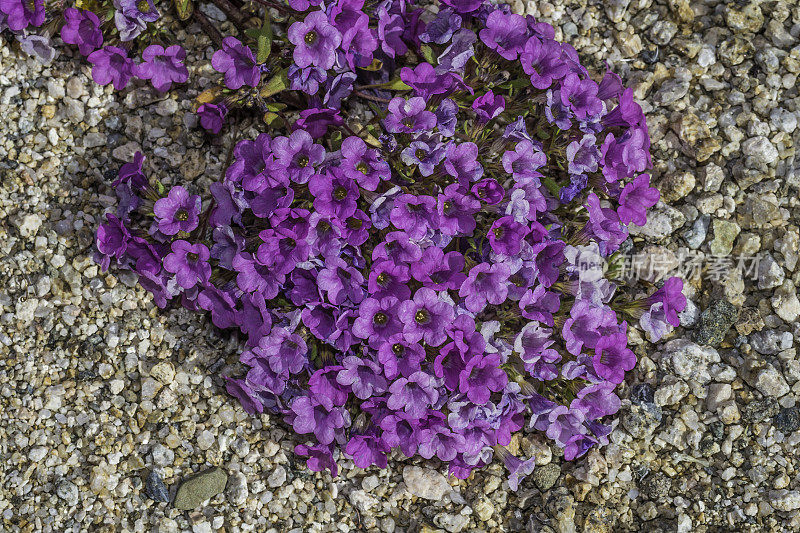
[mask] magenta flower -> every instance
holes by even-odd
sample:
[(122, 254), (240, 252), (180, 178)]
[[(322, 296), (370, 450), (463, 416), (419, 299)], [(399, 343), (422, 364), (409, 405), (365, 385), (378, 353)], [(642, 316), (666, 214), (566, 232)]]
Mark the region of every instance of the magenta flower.
[(212, 67), (218, 72), (225, 74), (225, 84), (230, 89), (235, 90), (245, 85), (256, 87), (260, 79), (260, 71), (251, 50), (234, 37), (228, 36), (223, 39), (223, 48), (216, 51), (212, 57)]
[(127, 86), (128, 82), (133, 75), (134, 65), (133, 61), (127, 56), (127, 51), (123, 49), (113, 46), (105, 46), (105, 47), (90, 53), (87, 59), (93, 65), (92, 72), (92, 77), (95, 82), (100, 85), (106, 85), (112, 82), (115, 90), (122, 90)]
[(517, 14), (505, 13), (499, 9), (490, 13), (486, 21), (485, 26), (479, 33), (480, 38), (490, 49), (494, 50), (505, 59), (511, 61), (516, 60), (528, 38), (527, 25), (525, 18)]
[(561, 46), (551, 39), (541, 39), (533, 35), (526, 42), (520, 55), (520, 59), (524, 72), (530, 76), (531, 84), (536, 88), (542, 90), (550, 88), (556, 80), (562, 79), (569, 72), (569, 67), (561, 58)]
[(316, 172), (316, 168), (324, 161), (326, 152), (323, 146), (315, 143), (311, 135), (306, 130), (296, 130), (287, 137), (277, 137), (272, 140), (271, 147), (275, 158), (275, 162), (285, 169), (291, 181), (301, 184), (307, 183)]
[(208, 262), (210, 255), (208, 248), (203, 243), (192, 244), (184, 240), (175, 240), (171, 246), (171, 252), (163, 260), (164, 269), (176, 275), (177, 283), (185, 289), (191, 289), (197, 284), (203, 284), (209, 281), (211, 273), (211, 267)]
[(500, 361), (500, 353), (484, 355), (480, 354), (476, 355), (469, 360), (459, 377), (459, 391), (467, 395), (470, 401), (478, 405), (486, 404), (489, 400), (492, 392), (499, 392), (507, 385), (508, 378), (505, 372), (499, 367)]
[(168, 91), (173, 83), (183, 83), (187, 81), (189, 76), (187, 67), (182, 63), (186, 57), (186, 51), (179, 45), (173, 45), (166, 48), (155, 44), (147, 47), (142, 54), (143, 62), (136, 65), (134, 70), (137, 77), (150, 80), (154, 88), (161, 92)]
[(42, 25), (45, 20), (44, 0), (0, 0), (0, 11), (6, 15), (5, 22), (12, 31), (19, 32), (32, 25), (37, 27)]
[(422, 340), (430, 346), (440, 346), (446, 339), (445, 326), (454, 318), (454, 312), (452, 306), (439, 298), (435, 291), (425, 286), (416, 291), (412, 300), (407, 300), (399, 304), (398, 311), (398, 316), (403, 325), (403, 334), (408, 341), (415, 342)]
[(478, 146), (473, 142), (457, 143), (453, 142), (448, 145), (445, 155), (444, 166), (446, 172), (450, 175), (456, 178), (463, 187), (469, 187), (471, 182), (476, 181), (483, 175), (483, 169), (481, 165), (477, 160), (478, 152)]
[(636, 363), (636, 356), (627, 346), (627, 336), (623, 331), (600, 337), (596, 344), (594, 349), (595, 353), (592, 360), (594, 370), (599, 377), (607, 380), (612, 383), (617, 384), (622, 383), (626, 371), (632, 370)]
[(473, 185), (471, 191), (475, 196), (490, 205), (496, 205), (502, 200), (505, 194), (505, 191), (501, 185), (493, 178), (486, 178)]
[(388, 114), (384, 120), (384, 126), (386, 130), (391, 133), (410, 133), (422, 130), (427, 130), (432, 128), (436, 125), (437, 121), (436, 115), (432, 112), (426, 110), (426, 103), (424, 98), (420, 97), (414, 97), (407, 100), (400, 97), (396, 97), (391, 100), (388, 106)]
[[(338, 466), (333, 458), (331, 449), (329, 445), (324, 445), (320, 444), (313, 446), (309, 446), (301, 444), (294, 447), (294, 452), (301, 456), (308, 457), (306, 463), (309, 469), (313, 471), (320, 472), (325, 470), (329, 470), (334, 478), (338, 475)], [(294, 2), (299, 2), (304, 0), (294, 0)]]
[(511, 273), (509, 266), (504, 263), (481, 263), (470, 270), (467, 278), (459, 290), (459, 296), (463, 298), (466, 308), (473, 313), (478, 313), (483, 310), (488, 303), (498, 305), (504, 302), (508, 294), (507, 282)]
[(357, 183), (339, 169), (332, 169), (325, 173), (313, 175), (308, 183), (309, 190), (314, 197), (314, 209), (322, 215), (330, 215), (339, 220), (346, 219), (355, 213), (359, 194)]
[(394, 207), (390, 213), (390, 219), (393, 225), (399, 229), (404, 230), (410, 238), (417, 239), (424, 237), (428, 230), (437, 227), (436, 204), (436, 200), (428, 196), (415, 196), (408, 194), (403, 194), (396, 198), (394, 203)]
[(313, 433), (321, 445), (328, 445), (333, 442), (336, 434), (349, 423), (349, 417), (345, 417), (346, 411), (339, 407), (328, 409), (311, 397), (307, 396), (299, 396), (292, 401), (291, 410), (295, 416), (292, 424), (295, 431), (300, 434)]
[(645, 225), (646, 221), (646, 209), (653, 206), (659, 201), (660, 194), (657, 189), (650, 187), (650, 176), (646, 174), (641, 174), (623, 188), (619, 198), (619, 205), (617, 212), (621, 222), (626, 224), (633, 223), (639, 226)]
[(528, 234), (529, 230), (527, 226), (517, 222), (511, 217), (506, 216), (498, 219), (492, 224), (487, 235), (493, 252), (507, 256), (514, 256), (520, 253), (522, 239)]
[(290, 26), (287, 35), (290, 42), (295, 45), (293, 56), (295, 64), (300, 67), (304, 68), (312, 65), (326, 70), (331, 68), (335, 61), (335, 50), (340, 44), (342, 40), (342, 34), (331, 24), (323, 11), (316, 11), (308, 14), (303, 22), (296, 22)]
[(379, 300), (374, 298), (367, 298), (362, 301), (359, 307), (358, 317), (353, 324), (353, 334), (358, 337), (367, 341), (372, 348), (378, 348), (387, 342), (389, 338), (402, 331), (403, 327), (397, 315), (398, 299), (389, 295)]
[(69, 44), (77, 45), (80, 53), (86, 57), (103, 45), (103, 36), (100, 26), (100, 21), (96, 14), (88, 10), (81, 10), (70, 7), (64, 10), (65, 24), (62, 26), (60, 34), (63, 41)]
[(386, 405), (391, 409), (401, 410), (415, 419), (419, 419), (427, 412), (429, 407), (437, 401), (439, 397), (434, 378), (430, 375), (423, 371), (417, 371), (408, 378), (400, 377), (391, 384), (389, 388), (390, 395)]
[(184, 187), (179, 185), (172, 188), (166, 198), (162, 198), (156, 201), (153, 209), (158, 225), (158, 230), (166, 235), (174, 235), (181, 231), (188, 233), (195, 229), (199, 222), (199, 216), (201, 208), (201, 200), (199, 195), (190, 195)]
[(339, 257), (329, 257), (326, 262), (325, 267), (319, 272), (317, 280), (320, 288), (327, 296), (329, 302), (335, 305), (340, 305), (348, 300), (353, 304), (358, 304), (364, 299), (363, 277), (359, 270), (351, 266), (343, 259)]
[(200, 125), (206, 130), (214, 134), (218, 134), (222, 128), (226, 116), (228, 111), (227, 107), (223, 104), (204, 103), (198, 108), (197, 113), (200, 119)]

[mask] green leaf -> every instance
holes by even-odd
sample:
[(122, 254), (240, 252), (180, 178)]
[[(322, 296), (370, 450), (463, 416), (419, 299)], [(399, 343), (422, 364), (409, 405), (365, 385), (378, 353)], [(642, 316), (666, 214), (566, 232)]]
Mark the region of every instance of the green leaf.
[(407, 90), (411, 90), (411, 87), (404, 83), (399, 77), (389, 82), (381, 85), (381, 87), (390, 90), (395, 90), (400, 91)]
[(543, 177), (539, 179), (545, 186), (551, 194), (557, 198), (561, 197), (560, 196), (560, 188), (556, 182), (551, 178), (547, 177)]
[(266, 12), (264, 21), (258, 35), (257, 40), (258, 45), (257, 52), (257, 63), (261, 64), (265, 62), (270, 56), (273, 37), (269, 12), (265, 10)]
[(432, 65), (435, 64), (435, 60), (432, 49), (429, 45), (425, 44), (420, 47), (420, 50), (425, 60)]
[(261, 91), (261, 96), (265, 98), (281, 92), (289, 87), (289, 81), (287, 75), (287, 69), (282, 69), (268, 81), (266, 86)]
[(175, 9), (180, 20), (184, 21), (190, 18), (192, 14), (194, 8), (191, 0), (174, 0)]

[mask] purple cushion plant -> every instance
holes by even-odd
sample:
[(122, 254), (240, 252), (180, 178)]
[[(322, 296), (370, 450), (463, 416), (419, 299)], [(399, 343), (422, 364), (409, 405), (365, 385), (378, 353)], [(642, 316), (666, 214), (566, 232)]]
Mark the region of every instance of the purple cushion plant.
[[(263, 57), (264, 29), (247, 40), (226, 37), (211, 59), (221, 85), (202, 95), (199, 124), (212, 133), (220, 132), (229, 111), (258, 111), (271, 126), (270, 133), (237, 142), (229, 168), (206, 192), (185, 184), (166, 189), (144, 167), (142, 154), (123, 168), (116, 184), (120, 206), (97, 231), (97, 262), (134, 270), (162, 308), (171, 302), (210, 313), (216, 327), (239, 330), (247, 347), (240, 360), (249, 370), (240, 377), (226, 377), (227, 389), (252, 414), (268, 412), (282, 416), (305, 441), (296, 448), (311, 469), (338, 472), (337, 457), (347, 454), (358, 467), (385, 466), (391, 451), (447, 461), (454, 476), (465, 477), (497, 456), (507, 466), (512, 489), (534, 468), (536, 458), (518, 459), (507, 451), (513, 434), (525, 428), (544, 432), (571, 460), (608, 441), (610, 421), (621, 405), (614, 391), (637, 361), (628, 344), (628, 329), (637, 322), (655, 341), (679, 325), (678, 314), (686, 305), (680, 279), (671, 278), (649, 296), (633, 300), (619, 290), (614, 267), (630, 223), (641, 225), (660, 195), (644, 172), (651, 166), (649, 137), (641, 109), (613, 72), (596, 82), (569, 45), (555, 41), (553, 28), (486, 0), (451, 0), (435, 15), (402, 0), (384, 0), (366, 11), (358, 0), (337, 0), (321, 9), (313, 2), (294, 0), (283, 6), (282, 31), (268, 34), (272, 52)], [(132, 76), (148, 78), (159, 91), (187, 79), (183, 49), (152, 45), (137, 66), (120, 47), (107, 46), (91, 53), (95, 79), (121, 89)], [(85, 53), (102, 45), (95, 18), (71, 11), (63, 34)], [(159, 14), (150, 4), (121, 2), (119, 17), (128, 35)], [(4, 11), (23, 12), (9, 2)]]

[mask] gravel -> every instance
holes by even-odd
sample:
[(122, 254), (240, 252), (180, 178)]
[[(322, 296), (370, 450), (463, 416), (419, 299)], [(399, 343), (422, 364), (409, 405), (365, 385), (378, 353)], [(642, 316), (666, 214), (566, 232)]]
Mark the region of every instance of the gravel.
[[(689, 250), (707, 267), (718, 256), (762, 258), (756, 269), (712, 277), (708, 268), (686, 274), (690, 312), (680, 315), (683, 327), (655, 345), (632, 335), (639, 362), (622, 389), (623, 407), (609, 445), (568, 463), (534, 432), (515, 436), (509, 448), (539, 465), (515, 494), (508, 489), (502, 464), (494, 463), (464, 482), (448, 476), (442, 464), (391, 455), (389, 469), (363, 471), (342, 458), (340, 477), (310, 472), (291, 450), (301, 442), (270, 416), (250, 417), (225, 394), (219, 373), (236, 371), (237, 338), (219, 334), (205, 318), (181, 309), (160, 310), (127, 272), (103, 273), (92, 261), (93, 232), (114, 196), (110, 185), (117, 167), (139, 148), (147, 154), (146, 168), (164, 181), (204, 188), (222, 171), (231, 135), (212, 140), (196, 128), (190, 100), (211, 83), (210, 43), (196, 25), (176, 26), (178, 40), (189, 49), (190, 83), (165, 97), (138, 83), (119, 94), (92, 84), (87, 63), (66, 50), (46, 68), (6, 46), (0, 48), (0, 110), (5, 122), (0, 142), (0, 346), (0, 531), (343, 531), (783, 531), (800, 529), (800, 435), (797, 396), (800, 392), (798, 228), (800, 224), (800, 165), (796, 152), (800, 114), (800, 7), (788, 0), (640, 0), (515, 2), (513, 8), (554, 24), (595, 71), (603, 72), (606, 59), (645, 104), (653, 151), (652, 178), (665, 192), (644, 228), (631, 228), (632, 250), (680, 258)], [(213, 485), (191, 502), (182, 498), (197, 472), (212, 472)], [(203, 5), (223, 33), (232, 33), (231, 22)], [(257, 129), (244, 124), (239, 135), (254, 138)]]

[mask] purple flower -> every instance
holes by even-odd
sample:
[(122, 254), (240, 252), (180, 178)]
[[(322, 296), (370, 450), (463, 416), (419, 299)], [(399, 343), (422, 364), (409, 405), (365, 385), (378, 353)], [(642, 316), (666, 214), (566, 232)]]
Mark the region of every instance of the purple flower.
[[(295, 446), (294, 452), (299, 455), (308, 457), (306, 464), (310, 470), (318, 472), (328, 469), (335, 478), (338, 474), (338, 467), (333, 458), (330, 446), (320, 444), (313, 446), (309, 446), (301, 444)], [(294, 3), (300, 2), (304, 0), (293, 0)]]
[(524, 178), (537, 177), (539, 174), (535, 171), (546, 164), (547, 159), (544, 153), (540, 151), (536, 145), (531, 141), (523, 140), (516, 144), (514, 151), (506, 151), (503, 155), (502, 160), (503, 168), (517, 180)]
[(458, 251), (443, 252), (441, 248), (434, 246), (430, 246), (424, 251), (422, 260), (411, 265), (411, 271), (415, 279), (423, 283), (426, 287), (440, 291), (458, 289), (467, 277), (462, 271), (465, 264), (464, 256)]
[(623, 188), (619, 198), (619, 205), (617, 212), (622, 223), (627, 224), (633, 223), (639, 226), (645, 225), (646, 221), (646, 209), (653, 206), (659, 201), (660, 194), (657, 189), (650, 187), (650, 176), (646, 174), (641, 174)]
[(401, 263), (398, 264), (391, 260), (378, 260), (373, 263), (368, 278), (368, 291), (373, 297), (378, 299), (390, 296), (400, 299), (405, 300), (409, 298), (411, 294), (410, 288), (406, 285), (409, 280), (409, 267)]
[(444, 44), (449, 42), (455, 32), (461, 27), (462, 21), (462, 17), (454, 12), (451, 8), (440, 9), (435, 19), (427, 24), (424, 32), (419, 35), (419, 39), (423, 42), (427, 43)]
[(125, 17), (140, 20), (146, 22), (155, 22), (160, 16), (160, 14), (155, 7), (153, 0), (119, 0), (118, 5)]
[(451, 235), (472, 235), (476, 227), (476, 223), (474, 215), (480, 210), (480, 202), (474, 198), (463, 194), (461, 187), (457, 184), (451, 184), (445, 188), (444, 193), (439, 195), (437, 204), (439, 227), (444, 234)]
[(496, 205), (502, 200), (505, 194), (505, 191), (501, 185), (493, 178), (486, 178), (473, 185), (471, 191), (475, 196), (490, 205)]
[(438, 58), (438, 64), (435, 70), (437, 74), (445, 74), (449, 72), (463, 73), (465, 67), (468, 62), (474, 55), (474, 44), (477, 40), (476, 34), (470, 29), (462, 28), (455, 33), (449, 46), (442, 52)]
[(580, 354), (584, 346), (589, 349), (594, 349), (596, 344), (604, 332), (616, 329), (617, 325), (616, 314), (608, 307), (598, 307), (585, 300), (577, 300), (571, 309), (569, 317), (565, 320), (562, 332), (566, 347), (569, 352), (576, 356)]
[(392, 176), (387, 162), (382, 159), (378, 150), (367, 147), (366, 143), (358, 136), (350, 136), (343, 140), (341, 147), (342, 167), (344, 175), (355, 181), (363, 188), (369, 191), (374, 191), (381, 180), (388, 180)]
[(112, 256), (118, 260), (124, 256), (127, 249), (128, 243), (131, 237), (130, 233), (121, 220), (109, 212), (106, 216), (107, 222), (99, 226), (96, 235), (96, 246), (100, 255), (98, 261), (104, 272), (108, 269)]
[(386, 340), (378, 349), (378, 360), (383, 367), (383, 372), (387, 378), (393, 379), (399, 375), (408, 377), (420, 368), (421, 362), (425, 359), (426, 355), (425, 350), (417, 343), (411, 343), (404, 339), (402, 334), (396, 334)]
[(85, 56), (87, 56), (103, 45), (103, 36), (100, 26), (100, 21), (96, 14), (88, 10), (81, 10), (70, 7), (64, 10), (65, 24), (62, 26), (60, 34), (63, 41), (69, 44), (77, 45), (80, 53)]
[(603, 418), (601, 417), (614, 414), (619, 411), (621, 404), (619, 397), (614, 392), (615, 384), (606, 382), (586, 385), (577, 392), (577, 396), (570, 405), (570, 409), (578, 409), (584, 412), (587, 420)]
[(127, 55), (127, 51), (123, 49), (113, 46), (107, 46), (88, 55), (87, 59), (93, 65), (92, 72), (92, 77), (95, 82), (100, 85), (106, 85), (113, 82), (114, 90), (122, 90), (127, 86), (128, 82), (133, 75), (134, 63)]
[(158, 225), (158, 230), (165, 235), (174, 235), (181, 231), (188, 233), (198, 226), (201, 207), (200, 195), (190, 195), (184, 187), (178, 185), (172, 188), (166, 198), (161, 198), (155, 202), (153, 209)]
[(200, 119), (200, 125), (206, 130), (214, 134), (218, 134), (222, 128), (226, 116), (228, 111), (227, 107), (222, 103), (218, 104), (208, 103), (203, 103), (198, 109), (197, 113)]
[(494, 95), (493, 91), (489, 90), (483, 95), (477, 98), (473, 101), (472, 108), (477, 114), (480, 123), (485, 123), (501, 114), (505, 108), (505, 99), (500, 95)]
[(333, 66), (335, 61), (335, 51), (342, 41), (342, 34), (331, 24), (323, 11), (316, 11), (307, 15), (303, 22), (296, 22), (290, 26), (287, 35), (290, 42), (295, 45), (293, 56), (295, 64), (302, 68), (313, 65), (327, 70)]
[(548, 416), (549, 424), (546, 433), (548, 437), (556, 441), (558, 445), (563, 447), (574, 435), (582, 433), (582, 423), (584, 419), (583, 411), (572, 409), (562, 405), (558, 405), (550, 411)]
[(421, 97), (414, 97), (407, 100), (400, 97), (395, 97), (390, 102), (388, 106), (388, 114), (383, 122), (386, 130), (391, 133), (412, 133), (417, 131), (433, 129), (437, 122), (436, 115), (432, 112), (426, 110), (426, 101)]
[(340, 220), (346, 219), (355, 213), (359, 192), (356, 182), (339, 170), (330, 169), (327, 173), (314, 175), (308, 182), (309, 190), (314, 197), (314, 209), (322, 215), (331, 215)]
[(600, 337), (594, 348), (595, 354), (592, 358), (593, 367), (598, 376), (615, 384), (621, 383), (624, 379), (625, 372), (633, 369), (636, 363), (636, 356), (627, 346), (627, 335), (621, 331)]
[(529, 230), (527, 226), (517, 222), (511, 217), (506, 216), (498, 219), (493, 223), (487, 235), (493, 251), (496, 253), (508, 256), (515, 256), (520, 253), (522, 239), (528, 234)]
[(375, 464), (380, 468), (386, 468), (388, 464), (388, 454), (392, 448), (387, 444), (383, 438), (377, 436), (374, 431), (367, 434), (353, 435), (346, 445), (345, 452), (353, 457), (353, 461), (356, 467), (365, 469)]
[(261, 73), (251, 50), (234, 37), (228, 36), (223, 39), (222, 49), (216, 51), (212, 57), (212, 67), (218, 72), (225, 74), (225, 83), (228, 88), (234, 90), (238, 89), (245, 84), (254, 87), (258, 85)]
[(519, 487), (519, 483), (526, 477), (532, 473), (535, 467), (536, 463), (535, 457), (525, 460), (521, 460), (509, 452), (505, 447), (499, 446), (495, 446), (494, 451), (502, 459), (505, 466), (509, 473), (508, 483), (510, 488), (516, 492)]
[(528, 37), (526, 19), (518, 14), (507, 14), (498, 9), (491, 12), (485, 21), (485, 28), (479, 32), (480, 39), (491, 49), (507, 60), (512, 61), (516, 60)]
[(649, 151), (650, 143), (646, 128), (634, 128), (625, 132), (619, 140), (610, 132), (601, 146), (603, 166), (602, 172), (608, 182), (612, 183), (626, 178), (637, 172), (641, 172), (651, 166), (651, 157)]
[(524, 72), (530, 76), (531, 84), (536, 88), (542, 90), (550, 88), (555, 80), (559, 80), (565, 76), (569, 70), (568, 65), (561, 59), (561, 46), (555, 41), (548, 39), (543, 40), (533, 35), (526, 42), (520, 55), (520, 59)]
[(398, 316), (403, 325), (403, 334), (408, 341), (415, 342), (422, 340), (430, 346), (440, 346), (446, 339), (445, 327), (454, 317), (453, 307), (441, 299), (433, 289), (422, 287), (416, 291), (412, 300), (407, 300), (398, 305)]
[(390, 58), (403, 55), (407, 52), (408, 48), (402, 38), (405, 28), (403, 16), (397, 13), (389, 13), (389, 8), (385, 2), (382, 2), (377, 9), (378, 21), (377, 35), (383, 52)]
[(325, 267), (319, 273), (317, 278), (320, 289), (327, 294), (329, 302), (335, 305), (340, 305), (348, 300), (353, 304), (358, 304), (364, 299), (363, 277), (359, 270), (349, 265), (341, 257), (329, 257), (326, 262)]
[[(373, 252), (373, 260), (380, 259), (386, 259), (398, 263), (411, 263), (421, 259), (423, 252), (419, 245), (411, 241), (409, 236), (406, 232), (400, 231), (395, 231), (387, 234), (383, 242), (376, 246)], [(426, 203), (425, 205), (431, 205)]]
[(441, 2), (451, 7), (458, 13), (470, 13), (475, 11), (482, 6), (484, 0), (444, 0)]
[[(138, 9), (136, 0), (113, 0), (114, 10), (114, 20), (115, 26), (119, 32), (121, 41), (126, 42), (133, 40), (147, 28), (148, 21), (144, 17), (148, 15)], [(147, 10), (151, 10), (151, 5), (147, 2), (143, 2), (142, 7)], [(156, 19), (159, 12), (155, 11)]]
[(664, 285), (653, 294), (645, 301), (652, 306), (658, 304), (662, 305), (663, 313), (666, 321), (674, 327), (678, 327), (681, 323), (677, 314), (685, 309), (687, 302), (686, 298), (683, 293), (683, 282), (680, 278), (672, 277), (665, 281)]
[(449, 98), (445, 98), (439, 105), (435, 112), (437, 120), (437, 128), (440, 134), (445, 137), (452, 137), (455, 133), (455, 129), (458, 122), (457, 118), (458, 112), (458, 104)]
[(401, 159), (406, 165), (415, 166), (419, 169), (421, 175), (426, 177), (432, 174), (436, 166), (444, 159), (446, 150), (446, 145), (433, 136), (428, 136), (424, 137), (420, 137), (416, 140), (411, 142), (408, 147), (401, 152)]
[(307, 183), (316, 172), (316, 168), (325, 160), (325, 150), (322, 145), (314, 143), (312, 136), (304, 130), (296, 130), (288, 137), (276, 137), (272, 142), (272, 149), (275, 155), (276, 163), (285, 168), (291, 181), (301, 184)]
[(275, 273), (283, 275), (290, 273), (298, 264), (307, 260), (310, 252), (310, 246), (293, 231), (285, 228), (263, 230), (258, 234), (262, 242), (258, 247), (256, 253), (256, 259), (262, 265), (269, 267)]
[(468, 276), (459, 290), (459, 296), (464, 298), (465, 308), (474, 313), (478, 313), (484, 309), (487, 304), (499, 305), (506, 300), (508, 293), (507, 282), (511, 273), (509, 266), (504, 263), (482, 263), (469, 270)]
[(567, 147), (566, 153), (568, 162), (568, 169), (571, 174), (582, 174), (597, 172), (600, 153), (596, 145), (596, 139), (594, 135), (587, 134), (579, 141), (573, 141)]
[[(604, 116), (602, 120), (603, 127), (608, 128), (617, 127), (626, 128), (630, 128), (646, 126), (645, 118), (642, 109), (633, 99), (633, 90), (629, 88), (623, 91), (620, 97), (618, 106)], [(601, 92), (603, 91), (602, 82), (598, 94), (598, 98), (603, 98)]]
[(580, 119), (585, 119), (599, 115), (603, 109), (603, 102), (597, 97), (598, 87), (597, 83), (590, 79), (582, 79), (576, 74), (569, 74), (564, 78), (560, 91), (561, 99), (563, 104), (570, 107), (576, 116)]
[(457, 88), (472, 91), (471, 87), (465, 85), (462, 79), (457, 75), (451, 72), (441, 74), (437, 73), (432, 65), (426, 62), (422, 62), (413, 69), (409, 67), (403, 67), (400, 72), (400, 77), (403, 82), (414, 90), (415, 96), (427, 99), (435, 95), (448, 94)]
[(325, 69), (313, 66), (302, 68), (294, 64), (289, 66), (287, 73), (291, 90), (300, 90), (312, 96), (317, 93), (321, 84), (325, 82), (327, 78), (327, 73)]
[(483, 168), (478, 161), (478, 145), (472, 142), (458, 143), (453, 142), (447, 145), (447, 150), (445, 153), (444, 168), (447, 173), (457, 179), (462, 187), (469, 187), (471, 182), (476, 181), (483, 175)]
[(562, 103), (559, 90), (548, 90), (546, 99), (546, 105), (544, 109), (545, 116), (549, 123), (554, 124), (560, 129), (566, 131), (570, 129), (572, 124), (571, 120), (573, 114), (570, 108)]
[(464, 436), (451, 430), (444, 421), (444, 415), (435, 411), (429, 416), (435, 420), (421, 431), (418, 453), (424, 458), (429, 459), (436, 455), (441, 461), (452, 461), (456, 457), (458, 450), (463, 449), (465, 442)]
[(353, 356), (348, 356), (343, 359), (342, 364), (344, 368), (338, 372), (336, 380), (340, 385), (349, 386), (355, 396), (360, 399), (364, 400), (369, 398), (375, 394), (382, 394), (386, 389), (387, 385), (387, 381), (381, 374), (381, 368), (379, 364), (369, 359), (364, 359)]
[(342, 125), (343, 121), (338, 109), (322, 108), (313, 108), (300, 111), (300, 118), (294, 123), (293, 128), (306, 131), (315, 139), (325, 136), (330, 126), (338, 127)]
[(478, 354), (471, 358), (467, 363), (459, 378), (459, 391), (467, 396), (470, 401), (478, 405), (486, 404), (489, 400), (492, 392), (499, 392), (505, 387), (508, 381), (507, 375), (500, 367), (500, 353), (492, 354)]
[(558, 371), (555, 364), (561, 360), (560, 352), (551, 347), (556, 343), (551, 338), (552, 330), (548, 328), (542, 328), (538, 322), (528, 322), (515, 339), (514, 350), (519, 353), (524, 365), (525, 370), (532, 376), (541, 382), (558, 378)]
[(228, 393), (238, 399), (247, 413), (254, 414), (263, 412), (264, 407), (254, 391), (246, 384), (244, 379), (234, 379), (224, 376), (226, 383), (226, 389)]
[(358, 316), (353, 324), (353, 334), (361, 339), (365, 339), (372, 348), (376, 349), (383, 345), (392, 336), (402, 331), (403, 327), (397, 315), (397, 297), (387, 296), (379, 300), (374, 298), (364, 298), (359, 307)]
[(212, 322), (215, 326), (221, 329), (225, 329), (230, 328), (236, 325), (236, 315), (235, 308), (236, 304), (231, 294), (212, 285), (204, 287), (198, 295), (197, 300), (198, 307), (207, 311), (211, 312)]
[(285, 373), (294, 374), (300, 373), (308, 361), (306, 344), (302, 337), (282, 327), (274, 327), (269, 334), (261, 338), (257, 348), (253, 348), (253, 353), (269, 362), (270, 369), (279, 374)]
[(42, 25), (45, 20), (44, 0), (0, 0), (0, 12), (6, 14), (6, 18), (5, 22), (12, 31), (19, 32), (31, 25), (37, 27)]
[(292, 401), (291, 412), (295, 415), (292, 424), (295, 431), (300, 434), (313, 433), (321, 445), (328, 445), (333, 442), (336, 434), (349, 423), (349, 417), (345, 417), (346, 411), (339, 407), (328, 409), (313, 398), (308, 396), (299, 396)]
[(210, 255), (208, 248), (203, 243), (192, 244), (184, 240), (176, 240), (171, 245), (171, 252), (163, 260), (164, 269), (176, 275), (178, 284), (185, 289), (190, 289), (199, 283), (204, 284), (209, 280), (211, 273), (211, 267), (208, 262)]
[(601, 206), (600, 201), (595, 193), (590, 193), (587, 198), (586, 207), (589, 213), (589, 220), (588, 229), (599, 239), (601, 246), (601, 252), (607, 255), (617, 249), (622, 242), (627, 238), (627, 229), (620, 224), (619, 216), (613, 209)]
[(149, 45), (142, 54), (143, 62), (136, 65), (134, 70), (137, 77), (150, 80), (156, 90), (161, 92), (168, 91), (173, 83), (183, 83), (187, 81), (189, 76), (187, 67), (182, 63), (186, 57), (186, 51), (179, 45), (175, 45), (165, 48), (159, 45)]
[(425, 236), (429, 228), (433, 228), (437, 226), (436, 205), (436, 200), (429, 196), (416, 196), (408, 194), (402, 194), (395, 199), (393, 208), (390, 214), (390, 219), (393, 225), (398, 228), (407, 232), (409, 237), (413, 239), (420, 239)]
[(431, 375), (423, 371), (417, 371), (408, 378), (400, 377), (391, 384), (389, 388), (390, 395), (386, 405), (391, 409), (402, 410), (408, 415), (416, 419), (420, 418), (427, 412), (429, 407), (438, 400), (439, 394), (435, 386), (435, 380)]
[(52, 46), (48, 37), (34, 34), (23, 35), (17, 34), (16, 38), (20, 45), (20, 48), (45, 66), (49, 65), (55, 57), (56, 51)]
[(547, 291), (543, 285), (539, 285), (532, 290), (528, 290), (520, 300), (519, 305), (524, 318), (541, 322), (551, 327), (554, 326), (553, 314), (557, 312), (560, 308), (560, 298), (558, 293)]

